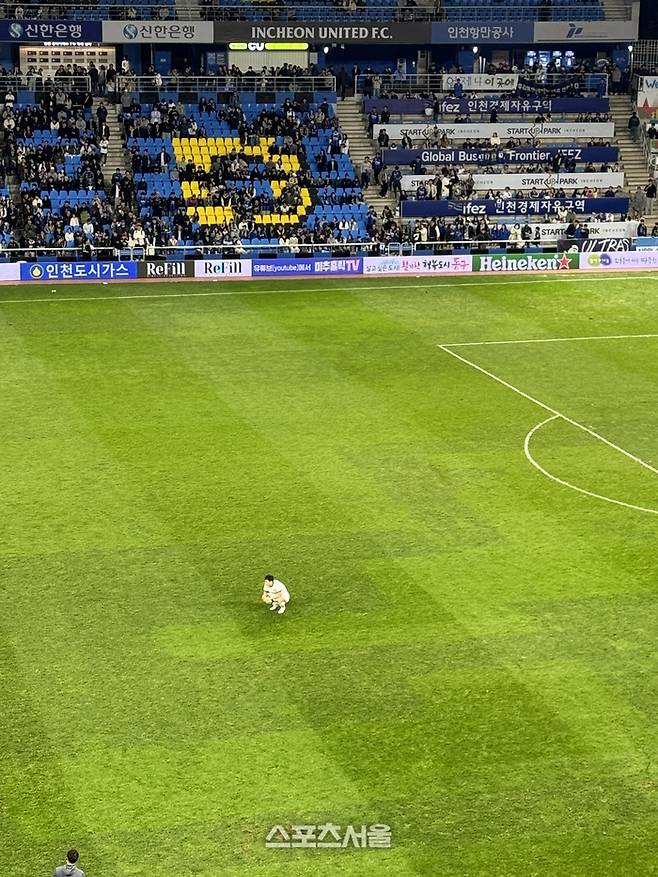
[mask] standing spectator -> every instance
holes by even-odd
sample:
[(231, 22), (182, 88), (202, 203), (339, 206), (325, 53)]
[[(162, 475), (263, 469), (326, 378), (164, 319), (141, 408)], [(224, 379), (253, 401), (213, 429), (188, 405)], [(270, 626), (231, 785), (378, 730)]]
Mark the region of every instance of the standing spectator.
[(358, 78), (361, 73), (360, 67), (356, 63), (352, 68), (350, 87), (352, 89), (352, 93), (356, 94), (358, 90)]
[(631, 197), (631, 206), (636, 219), (646, 213), (646, 197), (645, 190), (639, 185)]
[(611, 76), (612, 86), (612, 94), (618, 94), (621, 92), (622, 72), (619, 66), (615, 64), (612, 70)]
[(395, 197), (399, 199), (401, 196), (401, 183), (402, 175), (398, 165), (396, 165), (390, 176), (390, 186), (393, 193)]
[(636, 111), (634, 111), (631, 115), (628, 122), (628, 126), (629, 133), (632, 139), (637, 142), (639, 138), (640, 128), (641, 123)]
[(337, 78), (338, 91), (340, 96), (341, 100), (345, 100), (347, 89), (349, 82), (349, 77), (344, 67), (342, 67)]
[(380, 197), (385, 197), (388, 193), (389, 186), (388, 175), (385, 169), (382, 169), (379, 175), (380, 189), (379, 193)]
[(373, 176), (375, 184), (379, 184), (379, 179), (381, 172), (383, 168), (383, 163), (382, 158), (379, 152), (374, 158), (372, 162)]
[(105, 65), (101, 65), (99, 70), (98, 87), (98, 94), (102, 96), (105, 94), (106, 84), (106, 79), (107, 73)]
[(374, 109), (369, 112), (368, 118), (368, 129), (369, 137), (372, 138), (374, 125), (379, 123), (379, 113)]
[(91, 88), (92, 94), (96, 95), (98, 92), (99, 77), (99, 73), (98, 69), (92, 61), (90, 64), (88, 72), (90, 79)]
[(366, 156), (363, 161), (361, 167), (360, 182), (362, 190), (366, 190), (369, 186), (372, 175), (373, 167), (372, 162), (368, 156)]
[(107, 109), (104, 103), (101, 103), (97, 109), (96, 113), (98, 122), (98, 129), (105, 125), (107, 119), (108, 113)]
[(648, 183), (644, 190), (647, 203), (647, 212), (653, 215), (655, 200), (656, 202), (657, 188), (656, 181), (650, 178)]
[(105, 74), (105, 84), (107, 89), (116, 90), (116, 80), (117, 72), (113, 64), (110, 63)]
[(67, 854), (66, 863), (56, 868), (53, 873), (53, 877), (85, 877), (85, 874), (76, 864), (79, 858), (79, 852), (75, 849), (70, 849)]

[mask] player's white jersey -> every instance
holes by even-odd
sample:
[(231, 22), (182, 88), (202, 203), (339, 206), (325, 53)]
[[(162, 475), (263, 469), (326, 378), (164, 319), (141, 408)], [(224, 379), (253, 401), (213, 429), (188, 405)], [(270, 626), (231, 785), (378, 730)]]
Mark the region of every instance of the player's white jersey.
[(271, 586), (271, 593), (274, 598), (280, 601), (287, 603), (290, 599), (290, 593), (284, 584), (280, 581), (275, 579)]

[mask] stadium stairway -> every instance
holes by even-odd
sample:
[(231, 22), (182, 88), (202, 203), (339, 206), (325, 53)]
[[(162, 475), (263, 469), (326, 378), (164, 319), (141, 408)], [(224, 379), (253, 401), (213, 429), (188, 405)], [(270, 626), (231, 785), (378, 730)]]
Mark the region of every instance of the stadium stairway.
[[(372, 158), (379, 150), (377, 143), (368, 137), (365, 118), (362, 109), (361, 96), (356, 96), (337, 101), (336, 110), (340, 123), (341, 128), (349, 139), (349, 152), (357, 173), (360, 177), (361, 165), (366, 156)], [(369, 206), (373, 206), (379, 217), (384, 207), (390, 207), (396, 216), (398, 210), (396, 199), (390, 194), (385, 197), (379, 196), (379, 186), (372, 184), (369, 188), (364, 191), (364, 200)]]
[(202, 17), (201, 12), (201, 8), (197, 0), (175, 0), (176, 17), (180, 20), (185, 21), (191, 21), (200, 20)]
[[(106, 190), (109, 186), (111, 178), (116, 169), (120, 168), (123, 172), (132, 169), (128, 157), (127, 148), (122, 129), (118, 119), (120, 104), (111, 104), (104, 100), (108, 110), (108, 117), (107, 121), (110, 131), (110, 136), (108, 142), (108, 151), (107, 162), (104, 169), (104, 174), (106, 181)], [(102, 102), (102, 98), (94, 98), (93, 113), (95, 117), (97, 107)]]
[(627, 19), (627, 8), (628, 4), (623, 0), (600, 0), (606, 20), (618, 21)]
[(646, 186), (650, 173), (647, 159), (639, 142), (635, 142), (631, 137), (628, 130), (628, 120), (634, 108), (629, 95), (610, 95), (611, 114), (615, 125), (615, 138), (620, 150), (620, 156), (624, 172), (627, 191), (631, 194), (636, 191), (638, 186)]

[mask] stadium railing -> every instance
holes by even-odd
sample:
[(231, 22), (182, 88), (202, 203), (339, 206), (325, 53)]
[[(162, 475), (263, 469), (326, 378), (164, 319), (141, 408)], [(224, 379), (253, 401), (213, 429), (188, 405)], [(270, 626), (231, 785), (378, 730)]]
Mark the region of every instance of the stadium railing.
[[(116, 260), (127, 261), (140, 261), (145, 259), (178, 260), (198, 258), (228, 258), (285, 257), (289, 259), (329, 255), (333, 258), (344, 257), (348, 255), (393, 255), (464, 254), (489, 253), (493, 251), (510, 251), (555, 252), (560, 242), (573, 240), (564, 238), (556, 238), (550, 242), (530, 240), (522, 247), (507, 240), (485, 241), (460, 241), (415, 243), (410, 241), (385, 243), (377, 242), (314, 244), (215, 244), (211, 245), (185, 244), (163, 247), (92, 247), (92, 259), (79, 248), (29, 247), (22, 248), (0, 249), (0, 262), (5, 261), (59, 261), (63, 262)], [(632, 246), (638, 237), (630, 237)]]
[[(438, 2), (433, 6), (399, 7), (370, 5), (351, 11), (347, 9), (320, 5), (297, 7), (293, 5), (286, 7), (256, 3), (230, 6), (216, 5), (201, 7), (207, 19), (222, 20), (289, 21), (337, 21), (344, 23), (364, 21), (371, 22), (412, 22), (433, 21), (453, 23), (496, 22), (507, 24), (526, 21), (544, 21), (587, 20), (604, 18), (601, 7), (595, 2), (587, 3), (579, 7), (573, 3), (565, 2), (542, 3), (524, 0), (513, 5), (513, 11), (506, 7), (497, 8), (483, 3), (472, 5), (463, 2), (451, 3)], [(606, 18), (628, 21), (632, 19), (632, 3), (622, 1)], [(177, 4), (177, 17), (182, 18), (181, 6)]]
[(307, 93), (314, 92), (332, 93), (336, 91), (336, 79), (333, 75), (314, 76), (303, 74), (290, 76), (264, 75), (259, 73), (239, 76), (167, 76), (157, 79), (152, 76), (119, 75), (117, 79), (117, 95), (126, 87), (129, 92), (152, 97), (155, 92), (162, 95), (177, 93), (184, 102), (197, 101), (196, 95), (205, 97), (219, 93), (231, 93), (236, 91), (249, 92)]
[[(597, 72), (585, 73), (556, 73), (526, 72), (518, 72), (519, 84), (529, 91), (534, 84), (539, 92), (553, 89), (568, 91), (571, 86), (576, 90), (590, 92), (605, 96), (609, 93), (609, 74)], [(381, 97), (392, 94), (422, 94), (451, 93), (456, 79), (460, 78), (458, 74), (395, 74), (379, 74), (379, 92)], [(366, 96), (368, 83), (372, 83), (373, 76), (362, 74), (356, 77), (356, 90), (359, 95)], [(507, 71), (495, 72), (492, 76), (517, 75)], [(508, 92), (516, 92), (516, 87), (512, 87)], [(471, 89), (468, 91), (482, 91), (482, 89)]]
[[(199, 12), (205, 20), (298, 22), (333, 21), (344, 23), (364, 21), (371, 22), (452, 21), (460, 23), (489, 21), (493, 20), (508, 23), (520, 21), (568, 21), (589, 20), (594, 16), (603, 17), (601, 7), (594, 3), (578, 5), (573, 2), (554, 2), (523, 0), (513, 6), (513, 19), (509, 15), (510, 9), (502, 6), (492, 20), (492, 15), (496, 10), (484, 3), (473, 5), (461, 3), (438, 2), (432, 6), (401, 7), (373, 5), (354, 10), (326, 5), (287, 6), (271, 4), (200, 5), (193, 3), (177, 2), (174, 8), (161, 3), (103, 3), (102, 14), (98, 7), (65, 0), (57, 5), (60, 18), (78, 20), (108, 18), (115, 20), (168, 20), (193, 21), (199, 19)], [(606, 20), (632, 21), (632, 0), (623, 1), (605, 8)], [(9, 5), (0, 8), (0, 18), (14, 18), (14, 7)]]
[[(67, 92), (85, 93), (91, 91), (91, 81), (88, 75), (74, 75), (44, 76), (38, 77), (34, 74), (19, 74), (0, 75), (0, 94), (4, 95), (9, 91), (16, 93), (20, 91), (34, 92), (62, 88)], [(21, 103), (19, 95), (17, 102)]]

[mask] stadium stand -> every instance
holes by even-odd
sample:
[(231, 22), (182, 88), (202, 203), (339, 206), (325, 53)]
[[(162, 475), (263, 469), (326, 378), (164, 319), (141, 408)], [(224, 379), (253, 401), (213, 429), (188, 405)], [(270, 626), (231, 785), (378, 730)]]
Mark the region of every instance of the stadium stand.
[[(620, 235), (635, 230), (644, 206), (629, 199), (617, 147), (613, 140), (606, 75), (580, 64), (576, 72), (568, 75), (527, 70), (492, 69), (515, 86), (507, 92), (467, 92), (469, 77), (453, 69), (449, 76), (388, 77), (368, 71), (360, 78), (362, 119), (372, 148), (361, 166), (362, 183), (370, 200), (368, 184), (372, 180), (382, 197), (392, 192), (396, 200), (384, 209), (376, 238), (390, 251), (406, 252), (428, 244), (446, 251), (454, 240), (477, 246), (499, 243), (515, 247), (540, 247), (552, 235), (541, 226), (558, 224), (569, 238), (584, 237), (590, 224), (617, 223)], [(527, 136), (497, 135), (494, 128), (520, 130), (525, 124)], [(580, 132), (580, 136), (561, 136), (560, 127)]]
[(0, 17), (36, 20), (168, 20), (172, 19), (193, 20), (199, 16), (207, 20), (293, 22), (365, 22), (420, 21), (434, 20), (447, 22), (507, 25), (526, 21), (598, 21), (606, 18), (604, 6), (599, 0), (514, 0), (507, 2), (484, 3), (480, 0), (443, 0), (429, 5), (410, 0), (335, 0), (326, 6), (309, 0), (294, 0), (290, 3), (261, 3), (256, 0), (239, 4), (236, 0), (189, 0), (177, 4), (172, 0), (105, 0), (74, 3), (68, 0), (54, 6), (30, 2), (0, 7)]
[(155, 104), (140, 103), (135, 94), (122, 118), (131, 158), (140, 216), (147, 228), (156, 227), (156, 247), (163, 240), (179, 248), (170, 253), (174, 259), (198, 244), (243, 250), (245, 244), (299, 251), (306, 244), (367, 243), (366, 206), (347, 150), (348, 146), (334, 115), (335, 93), (319, 92), (296, 97), (287, 93), (277, 94), (274, 101), (259, 100), (256, 92), (226, 91), (218, 104), (215, 96), (201, 96), (196, 105), (182, 104), (175, 92), (163, 93)]
[(0, 7), (0, 18), (7, 18), (52, 21), (142, 20), (164, 20), (177, 18), (174, 0), (158, 0), (157, 4), (149, 0), (118, 0), (95, 2), (91, 0), (82, 0), (82, 2), (70, 3), (71, 2), (59, 3), (54, 6), (45, 4), (28, 2), (14, 6)]
[(201, 5), (205, 19), (256, 21), (300, 21), (309, 22), (408, 21), (431, 20), (462, 23), (476, 21), (480, 24), (493, 23), (505, 25), (525, 21), (563, 21), (578, 20), (597, 21), (605, 19), (605, 11), (599, 0), (562, 0), (555, 2), (548, 0), (514, 0), (510, 3), (500, 1), (486, 4), (479, 0), (446, 0), (430, 6), (410, 2), (400, 3), (395, 0), (337, 0), (331, 5), (325, 6), (299, 0), (286, 5), (249, 2), (239, 5), (233, 0), (202, 0)]
[[(632, 200), (620, 183), (619, 151), (609, 138), (541, 136), (543, 122), (603, 125), (609, 118), (606, 69), (599, 64), (576, 64), (576, 73), (491, 68), (514, 77), (514, 89), (470, 94), (460, 86), (459, 67), (449, 72), (450, 86), (442, 82), (447, 70), (425, 77), (401, 77), (366, 70), (360, 78), (361, 124), (379, 139), (356, 174), (346, 133), (341, 126), (332, 72), (290, 67), (257, 70), (222, 67), (214, 77), (149, 74), (139, 78), (124, 61), (123, 71), (103, 71), (103, 78), (77, 67), (61, 68), (50, 80), (30, 69), (15, 89), (6, 84), (0, 220), (5, 248), (26, 247), (33, 258), (49, 259), (57, 249), (70, 250), (70, 258), (92, 259), (107, 251), (131, 259), (165, 253), (173, 260), (204, 253), (274, 255), (278, 254), (339, 253), (348, 244), (362, 252), (394, 252), (430, 243), (447, 249), (453, 242), (539, 246), (547, 238), (540, 225), (561, 223), (577, 236), (591, 223), (638, 221), (644, 210), (638, 194)], [(104, 99), (117, 101), (119, 129), (126, 145), (124, 167), (105, 166), (109, 128)], [(527, 123), (540, 131), (529, 137), (505, 136), (500, 144), (477, 134), (480, 123)], [(532, 186), (497, 185), (495, 176), (500, 173), (546, 177)], [(613, 175), (599, 184), (584, 178), (582, 187), (561, 185), (563, 174)], [(440, 126), (472, 125), (474, 136), (449, 137)], [(15, 172), (21, 194), (12, 206), (5, 177)], [(400, 127), (423, 132), (419, 138), (388, 136)], [(436, 162), (418, 159), (420, 146), (438, 151)], [(450, 202), (462, 216), (444, 215), (440, 202)], [(382, 207), (372, 192), (396, 194)], [(470, 151), (468, 159), (455, 157), (454, 152)], [(548, 211), (536, 204), (553, 202)]]
[(18, 101), (8, 100), (13, 92), (7, 92), (3, 113), (4, 144), (3, 164), (15, 174), (19, 185), (19, 200), (12, 224), (13, 236), (8, 246), (23, 245), (36, 258), (46, 259), (49, 251), (40, 248), (70, 249), (73, 255), (91, 256), (93, 251), (114, 246), (117, 241), (117, 232), (125, 218), (126, 201), (119, 197), (111, 206), (107, 200), (104, 164), (108, 136), (107, 111), (102, 109), (93, 114), (88, 77), (77, 74), (66, 81), (63, 77), (41, 83), (39, 91), (18, 90)]

